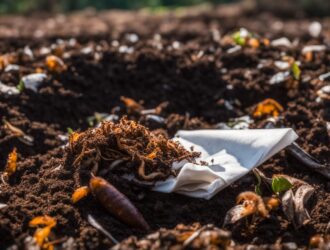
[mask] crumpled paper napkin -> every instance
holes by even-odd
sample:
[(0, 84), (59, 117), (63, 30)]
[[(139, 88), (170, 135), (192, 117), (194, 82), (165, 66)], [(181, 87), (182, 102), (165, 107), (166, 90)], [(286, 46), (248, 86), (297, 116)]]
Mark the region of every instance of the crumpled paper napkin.
[[(179, 131), (176, 135), (174, 139), (180, 143), (189, 151), (193, 146), (193, 151), (201, 152), (201, 156), (197, 160), (197, 164), (185, 162), (175, 163), (172, 167), (176, 169), (181, 168), (178, 176), (170, 178), (164, 181), (157, 182), (153, 189), (155, 191), (163, 192), (167, 193), (174, 192), (197, 198), (211, 199), (218, 192), (246, 174), (253, 168), (258, 166), (287, 146), (299, 137), (291, 128), (284, 128), (282, 129), (260, 129), (238, 130), (207, 130)], [(207, 162), (209, 166), (198, 164), (202, 161)]]

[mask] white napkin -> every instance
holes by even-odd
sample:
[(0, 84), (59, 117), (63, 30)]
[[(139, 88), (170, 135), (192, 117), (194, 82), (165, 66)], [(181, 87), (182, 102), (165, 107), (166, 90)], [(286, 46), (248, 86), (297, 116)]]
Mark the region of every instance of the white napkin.
[[(182, 168), (178, 176), (169, 178), (165, 181), (157, 182), (153, 190), (167, 193), (174, 192), (198, 198), (210, 199), (218, 192), (246, 174), (253, 168), (258, 166), (298, 138), (295, 132), (289, 128), (283, 129), (261, 129), (239, 130), (209, 130), (179, 131), (176, 135), (175, 139), (180, 143), (189, 151), (193, 145), (193, 150), (197, 152), (201, 152), (201, 156), (197, 160), (197, 164), (182, 162), (173, 165), (172, 168)], [(198, 164), (201, 160), (208, 163), (208, 166)]]

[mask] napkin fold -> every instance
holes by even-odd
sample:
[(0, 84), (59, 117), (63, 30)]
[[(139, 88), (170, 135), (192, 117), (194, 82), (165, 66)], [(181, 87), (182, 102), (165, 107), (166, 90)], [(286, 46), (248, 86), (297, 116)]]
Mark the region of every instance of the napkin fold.
[[(172, 168), (181, 169), (178, 176), (170, 178), (164, 181), (157, 182), (152, 190), (167, 193), (174, 192), (197, 198), (211, 199), (218, 192), (246, 174), (253, 168), (258, 166), (278, 152), (290, 144), (298, 138), (297, 134), (290, 128), (284, 128), (280, 129), (260, 129), (238, 130), (207, 130), (179, 131), (176, 135), (174, 139), (184, 146), (187, 150), (191, 150), (202, 153), (195, 163), (190, 163), (185, 161), (173, 164)], [(203, 162), (207, 162), (207, 166), (204, 165)]]

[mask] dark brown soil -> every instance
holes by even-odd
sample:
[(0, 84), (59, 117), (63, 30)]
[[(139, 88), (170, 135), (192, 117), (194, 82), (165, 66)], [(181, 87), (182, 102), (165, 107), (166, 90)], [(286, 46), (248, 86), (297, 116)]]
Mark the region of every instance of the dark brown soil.
[[(28, 222), (35, 216), (47, 214), (58, 220), (51, 239), (57, 239), (73, 237), (79, 249), (109, 248), (112, 242), (88, 223), (86, 215), (91, 214), (119, 241), (133, 235), (141, 237), (160, 228), (173, 228), (178, 224), (209, 223), (221, 228), (225, 214), (235, 203), (235, 198), (241, 191), (254, 190), (256, 181), (252, 173), (242, 178), (208, 201), (190, 198), (181, 195), (156, 193), (128, 182), (113, 174), (110, 181), (133, 202), (151, 226), (151, 232), (143, 232), (129, 228), (107, 213), (91, 195), (75, 204), (71, 204), (71, 195), (78, 186), (74, 179), (75, 167), (64, 166), (65, 150), (61, 147), (67, 142), (60, 137), (67, 134), (67, 127), (81, 132), (89, 127), (88, 117), (93, 116), (95, 112), (122, 115), (128, 114), (130, 119), (137, 119), (151, 129), (173, 136), (178, 129), (209, 128), (220, 122), (245, 115), (251, 115), (257, 103), (267, 98), (273, 98), (284, 107), (283, 120), (285, 126), (294, 128), (299, 135), (298, 144), (321, 163), (326, 164), (330, 163), (329, 134), (330, 108), (328, 100), (317, 101), (317, 90), (329, 83), (329, 78), (323, 82), (318, 79), (319, 75), (330, 72), (330, 22), (327, 18), (319, 20), (323, 26), (322, 36), (312, 39), (307, 30), (309, 18), (283, 20), (268, 13), (250, 14), (235, 6), (205, 12), (192, 10), (179, 16), (171, 15), (150, 16), (144, 13), (106, 12), (99, 13), (87, 12), (55, 17), (0, 17), (0, 50), (2, 54), (12, 52), (19, 55), (17, 62), (21, 67), (19, 71), (1, 72), (0, 81), (11, 86), (17, 85), (21, 77), (41, 67), (45, 71), (44, 56), (39, 52), (42, 47), (51, 48), (52, 52), (62, 57), (68, 68), (64, 73), (48, 73), (48, 79), (40, 86), (38, 94), (26, 88), (19, 96), (0, 96), (0, 116), (35, 139), (32, 147), (13, 137), (3, 125), (0, 131), (0, 167), (4, 169), (9, 152), (16, 146), (19, 156), (17, 173), (10, 177), (9, 184), (0, 186), (0, 202), (9, 205), (0, 210), (0, 249), (15, 245), (22, 248), (25, 237), (33, 235), (35, 229), (28, 227)], [(318, 173), (312, 172), (283, 151), (259, 167), (268, 175), (283, 173), (303, 180), (315, 187), (316, 191), (309, 206), (312, 221), (296, 231), (280, 210), (274, 211), (269, 218), (250, 226), (240, 222), (230, 229), (236, 244), (272, 244), (276, 242), (294, 242), (299, 246), (307, 246), (311, 235), (329, 233), (330, 209), (330, 182)], [(299, 44), (290, 48), (261, 47), (257, 49), (246, 48), (228, 55), (226, 51), (229, 47), (217, 40), (218, 32), (222, 35), (235, 31), (241, 26), (271, 40), (282, 36), (299, 40)], [(279, 61), (283, 52), (301, 62), (302, 75), (297, 87), (281, 84), (269, 85), (269, 78), (280, 70), (266, 62)], [(170, 104), (161, 112), (165, 122), (152, 121), (130, 112), (119, 98), (124, 96), (143, 101), (143, 107), (154, 108), (165, 100)], [(309, 44), (323, 44), (327, 46), (326, 50), (315, 54), (312, 61), (306, 62), (301, 52), (303, 46)], [(28, 45), (34, 53), (34, 59), (24, 55), (23, 48)], [(251, 127), (263, 127), (267, 118), (255, 120)], [(138, 34), (138, 40), (134, 41), (132, 34)], [(264, 62), (263, 68), (257, 66)]]

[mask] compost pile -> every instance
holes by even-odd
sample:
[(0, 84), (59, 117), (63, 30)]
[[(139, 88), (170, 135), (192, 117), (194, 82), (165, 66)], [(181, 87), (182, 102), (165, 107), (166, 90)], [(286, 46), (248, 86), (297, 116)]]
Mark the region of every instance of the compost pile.
[[(330, 139), (330, 24), (329, 19), (307, 17), (302, 13), (298, 18), (275, 16), (267, 12), (254, 12), (239, 4), (206, 9), (189, 9), (183, 12), (159, 13), (107, 11), (98, 13), (90, 10), (71, 14), (39, 17), (0, 16), (0, 147), (0, 249), (18, 249), (38, 247), (45, 249), (149, 249), (197, 249), (207, 247), (214, 249), (275, 248), (327, 248), (329, 244), (330, 222), (330, 184), (329, 179)], [(168, 194), (151, 191), (155, 182), (174, 177), (179, 171), (171, 168), (174, 163), (183, 160), (193, 162), (199, 154), (192, 149), (185, 149), (171, 139), (179, 129), (239, 129), (268, 128), (273, 126), (293, 128), (299, 136), (296, 146), (282, 151), (258, 167), (258, 172), (250, 173), (229, 186), (209, 200), (197, 199), (173, 193)], [(94, 178), (104, 178), (119, 197), (126, 197), (134, 211), (146, 222), (142, 230), (129, 225), (106, 209), (89, 184)]]
[[(153, 182), (159, 180), (164, 180), (171, 176), (176, 176), (177, 173), (172, 168), (172, 163), (186, 160), (192, 162), (195, 158), (199, 156), (199, 152), (189, 152), (176, 142), (168, 139), (161, 133), (151, 132), (145, 127), (132, 120), (127, 120), (127, 118), (122, 118), (118, 124), (108, 121), (102, 122), (99, 128), (93, 128), (79, 134), (75, 133), (71, 135), (68, 156), (65, 165), (74, 167), (83, 166), (84, 171), (95, 174), (99, 172), (114, 172), (121, 175), (133, 175), (138, 179), (148, 182)], [(69, 160), (74, 158), (73, 162)]]

